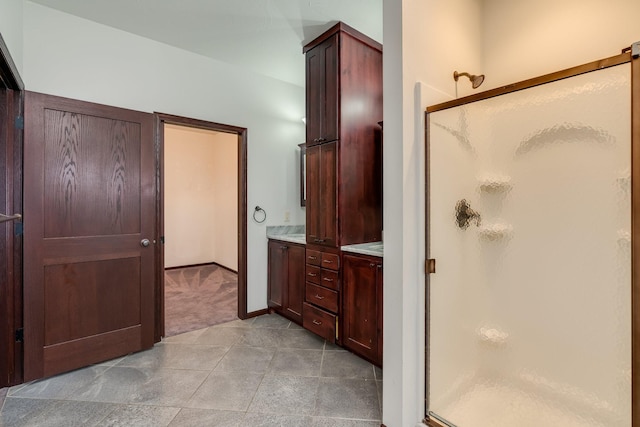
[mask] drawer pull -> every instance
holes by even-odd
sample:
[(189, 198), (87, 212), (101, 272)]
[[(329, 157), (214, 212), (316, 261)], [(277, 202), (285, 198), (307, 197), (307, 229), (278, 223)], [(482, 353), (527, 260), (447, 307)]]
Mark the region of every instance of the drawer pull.
[(318, 294), (316, 294), (315, 297), (317, 299), (322, 300), (326, 297), (323, 297)]
[(333, 282), (333, 279), (329, 278), (325, 278), (327, 277), (323, 278), (323, 280), (329, 282)]
[(308, 256), (308, 259), (311, 260), (315, 260), (318, 258), (315, 256)]
[(312, 272), (308, 273), (308, 276), (312, 277), (316, 277), (318, 275), (315, 273), (310, 273)]
[(318, 325), (318, 326), (322, 324), (323, 323), (314, 319), (312, 322), (313, 324)]
[(323, 260), (324, 263), (332, 264), (333, 262), (330, 260)]

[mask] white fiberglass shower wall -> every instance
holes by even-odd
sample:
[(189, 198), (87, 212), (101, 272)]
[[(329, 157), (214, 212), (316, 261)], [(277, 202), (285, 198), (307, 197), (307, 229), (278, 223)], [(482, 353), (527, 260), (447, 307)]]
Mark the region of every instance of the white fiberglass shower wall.
[(460, 427), (529, 427), (547, 425), (570, 427), (631, 427), (631, 67), (628, 63), (428, 114), (428, 254), (437, 261), (436, 273), (429, 276), (428, 359), (428, 412), (435, 420)]

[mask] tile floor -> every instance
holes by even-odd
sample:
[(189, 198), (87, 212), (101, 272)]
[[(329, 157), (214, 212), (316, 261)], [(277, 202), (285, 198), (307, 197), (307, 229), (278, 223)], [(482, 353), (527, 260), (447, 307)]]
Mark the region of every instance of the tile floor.
[(219, 426), (250, 427), (254, 426), (311, 427), (380, 427), (381, 413), (382, 371), (350, 353), (323, 340), (274, 313), (243, 321), (239, 320), (171, 337), (149, 350), (47, 379), (13, 387), (8, 392), (0, 414), (0, 426)]

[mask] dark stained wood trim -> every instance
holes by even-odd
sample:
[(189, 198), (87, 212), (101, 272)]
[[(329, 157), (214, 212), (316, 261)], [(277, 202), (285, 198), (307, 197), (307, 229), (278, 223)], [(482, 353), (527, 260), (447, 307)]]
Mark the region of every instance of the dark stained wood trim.
[[(631, 380), (632, 394), (632, 427), (640, 427), (640, 57), (632, 57), (630, 49), (624, 49), (622, 54), (517, 83), (452, 101), (428, 107), (426, 111), (425, 129), (426, 157), (426, 207), (426, 255), (429, 259), (429, 170), (429, 113), (439, 111), (509, 93), (594, 71), (631, 62), (631, 178), (632, 182), (631, 243), (632, 250), (631, 259), (632, 266), (631, 279), (632, 329), (631, 333), (632, 347), (632, 376)], [(429, 361), (428, 357), (429, 343), (427, 335), (426, 340), (427, 346), (426, 350), (425, 367), (426, 378), (425, 383), (425, 418), (424, 423), (431, 427), (445, 427), (428, 417), (428, 375)], [(429, 302), (427, 294), (426, 312), (427, 326), (429, 315)], [(429, 274), (426, 278), (427, 292), (429, 288)], [(428, 334), (428, 327), (424, 332)]]
[(158, 343), (165, 334), (165, 288), (164, 261), (165, 257), (164, 246), (164, 176), (163, 172), (164, 158), (164, 128), (163, 123), (157, 114), (154, 114), (155, 126), (154, 125), (156, 146), (155, 148), (156, 162), (156, 221), (154, 238), (157, 243), (155, 246), (155, 284), (156, 292), (154, 324), (154, 342)]
[[(23, 131), (15, 126), (16, 117), (24, 117), (24, 85), (4, 40), (0, 34), (0, 107), (0, 135), (1, 165), (3, 176), (0, 181), (5, 197), (1, 203), (0, 212), (6, 214), (23, 213), (22, 190), (23, 168), (22, 164), (23, 146)], [(0, 277), (0, 388), (23, 383), (23, 344), (15, 341), (15, 331), (23, 326), (22, 269), (23, 262), (22, 235), (14, 235), (19, 222), (15, 222), (0, 226), (3, 231), (0, 244), (5, 248), (0, 251), (3, 255), (3, 277)]]
[(336, 34), (336, 33), (343, 32), (354, 38), (375, 49), (382, 52), (383, 48), (382, 44), (381, 44), (368, 36), (342, 22), (338, 22), (333, 26), (331, 27), (318, 37), (305, 44), (304, 41), (303, 53), (305, 53), (324, 41)]
[(623, 53), (618, 55), (601, 60), (592, 62), (560, 71), (548, 74), (498, 88), (489, 90), (458, 99), (427, 107), (426, 111), (429, 113), (447, 109), (458, 106), (526, 89), (559, 80), (594, 71), (622, 64), (630, 60), (630, 53)]
[[(158, 216), (162, 216), (162, 223), (158, 225), (157, 238), (159, 239), (164, 231), (163, 214), (163, 200), (164, 188), (163, 177), (164, 173), (163, 146), (164, 123), (234, 134), (238, 137), (238, 206), (237, 210), (238, 216), (238, 309), (237, 313), (240, 319), (248, 319), (247, 306), (247, 132), (246, 128), (173, 115), (156, 112), (158, 127), (158, 134), (157, 143), (163, 145), (156, 150), (159, 152), (157, 168), (161, 191), (157, 198)], [(164, 257), (158, 268), (158, 276), (163, 276), (157, 278), (157, 287), (164, 289), (163, 281), (164, 275)], [(162, 304), (156, 303), (156, 316), (164, 328), (164, 300)]]
[(632, 94), (631, 111), (631, 126), (632, 156), (631, 160), (632, 178), (631, 186), (632, 190), (632, 224), (631, 228), (632, 238), (632, 356), (632, 427), (640, 427), (640, 57), (631, 58), (631, 90)]
[(272, 313), (273, 311), (267, 308), (265, 309), (263, 309), (246, 313), (245, 319), (251, 318), (259, 316), (266, 314)]

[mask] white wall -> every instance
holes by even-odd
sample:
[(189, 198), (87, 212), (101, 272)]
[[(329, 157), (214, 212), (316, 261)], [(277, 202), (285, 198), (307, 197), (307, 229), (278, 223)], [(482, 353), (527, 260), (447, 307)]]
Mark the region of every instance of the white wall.
[[(248, 128), (248, 312), (266, 308), (267, 244), (264, 226), (281, 224), (283, 212), (290, 211), (292, 224), (305, 224), (304, 210), (299, 207), (298, 197), (296, 147), (304, 139), (304, 126), (301, 120), (305, 110), (303, 88), (272, 79), (194, 54), (29, 2), (24, 2), (24, 79), (28, 90), (150, 112), (157, 111)], [(255, 205), (263, 207), (268, 215), (266, 223), (257, 224), (250, 218)]]
[(164, 134), (164, 160), (165, 268), (214, 262), (233, 270), (237, 270), (237, 161), (238, 139), (236, 135), (174, 125), (165, 125)]
[(487, 88), (500, 86), (616, 55), (624, 48), (640, 40), (640, 27), (637, 20), (640, 15), (640, 0), (562, 0), (513, 1), (509, 0), (484, 0), (484, 44), (483, 48)]
[[(383, 394), (383, 423), (389, 426), (412, 426), (424, 417), (424, 304), (425, 298), (424, 251), (424, 169), (424, 111), (427, 105), (448, 100), (455, 96), (454, 70), (479, 73), (481, 69), (481, 0), (457, 0), (444, 2), (435, 0), (405, 0), (384, 3), (384, 195), (385, 265), (384, 276), (384, 360), (385, 378)], [(470, 86), (461, 80), (458, 86), (460, 95), (470, 93)]]
[(12, 58), (22, 78), (23, 62), (23, 0), (0, 0), (0, 32), (8, 48)]

